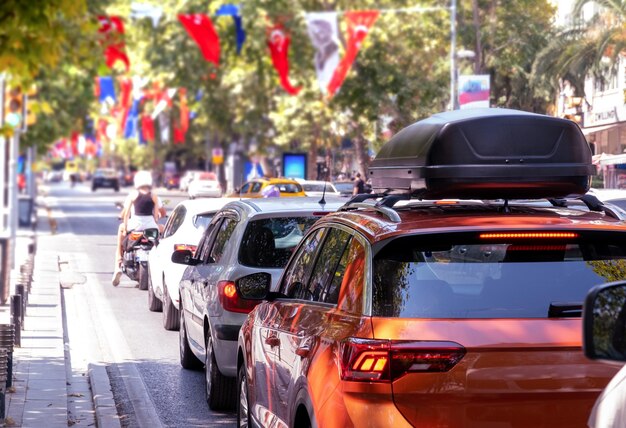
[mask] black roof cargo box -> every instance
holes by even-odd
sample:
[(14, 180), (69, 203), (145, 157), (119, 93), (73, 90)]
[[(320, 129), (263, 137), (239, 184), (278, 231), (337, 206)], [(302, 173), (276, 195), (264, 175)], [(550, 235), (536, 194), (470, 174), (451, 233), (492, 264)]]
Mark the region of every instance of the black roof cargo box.
[(450, 198), (469, 199), (501, 199), (552, 198), (581, 195), (587, 192), (594, 169), (591, 162), (591, 150), (581, 131), (573, 121), (514, 110), (493, 108), (460, 110), (436, 114), (405, 128), (392, 137), (382, 148), (370, 166), (369, 173), (375, 192), (409, 193), (413, 196), (426, 199)]

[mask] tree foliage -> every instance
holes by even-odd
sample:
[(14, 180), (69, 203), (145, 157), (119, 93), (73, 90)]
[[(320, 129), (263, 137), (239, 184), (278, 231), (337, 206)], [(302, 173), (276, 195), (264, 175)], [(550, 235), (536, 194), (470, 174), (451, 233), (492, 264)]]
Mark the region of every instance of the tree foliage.
[[(308, 151), (312, 160), (330, 153), (348, 155), (339, 150), (344, 139), (352, 140), (360, 170), (365, 170), (369, 151), (378, 149), (389, 133), (431, 114), (446, 109), (449, 104), (450, 69), (450, 29), (448, 4), (433, 1), (385, 0), (309, 0), (291, 1), (247, 0), (241, 8), (247, 38), (240, 56), (236, 54), (234, 26), (231, 17), (214, 17), (222, 1), (188, 0), (165, 0), (159, 3), (165, 14), (155, 29), (149, 19), (130, 21), (128, 1), (116, 0), (99, 6), (98, 12), (125, 17), (127, 46), (133, 72), (165, 87), (187, 88), (190, 109), (196, 113), (183, 146), (157, 145), (151, 156), (160, 160), (184, 156), (183, 162), (191, 163), (208, 158), (208, 147), (234, 148), (234, 142), (244, 152), (261, 156), (289, 150)], [(550, 39), (552, 10), (547, 0), (522, 0), (513, 4), (499, 0), (459, 0), (459, 47), (479, 51), (477, 64), (460, 62), (460, 70), (491, 74), (493, 105), (545, 112), (551, 94), (539, 82), (534, 88), (530, 84), (532, 60)], [(314, 50), (309, 40), (304, 17), (306, 12), (359, 10), (378, 9), (383, 11), (368, 36), (339, 92), (330, 100), (319, 91), (313, 63)], [(33, 129), (33, 139), (56, 138), (63, 132), (79, 128), (91, 102), (92, 112), (98, 108), (88, 90), (100, 59), (92, 51), (89, 62), (77, 50), (66, 59), (60, 54), (55, 63), (63, 64), (61, 73), (51, 67), (44, 67), (42, 93), (48, 90), (52, 109), (57, 114)], [(222, 53), (219, 68), (207, 63), (178, 20), (177, 13), (205, 13), (211, 16), (220, 38)], [(292, 36), (290, 52), (290, 80), (304, 89), (296, 96), (289, 95), (280, 87), (277, 74), (273, 68), (266, 40), (267, 26), (280, 19)], [(96, 6), (89, 10), (79, 1), (74, 29), (83, 28), (76, 32), (68, 30), (64, 40), (73, 41), (84, 31), (95, 33), (93, 22)], [(67, 0), (48, 0), (64, 12)], [(346, 28), (341, 12), (338, 16), (342, 38)], [(80, 24), (91, 21), (92, 27), (86, 30)], [(424, 10), (406, 10), (416, 6), (424, 6)], [(112, 74), (120, 75), (123, 71), (115, 69)]]
[[(533, 72), (536, 77), (545, 76), (553, 87), (558, 88), (560, 81), (567, 80), (575, 87), (578, 94), (584, 94), (584, 83), (586, 78), (591, 75), (598, 79), (604, 79), (606, 68), (614, 64), (620, 54), (626, 51), (626, 32), (623, 27), (626, 20), (626, 0), (576, 0), (572, 13), (574, 19), (557, 33), (550, 42), (538, 55), (534, 65)], [(588, 16), (583, 20), (582, 10), (591, 2), (600, 7), (593, 16)]]

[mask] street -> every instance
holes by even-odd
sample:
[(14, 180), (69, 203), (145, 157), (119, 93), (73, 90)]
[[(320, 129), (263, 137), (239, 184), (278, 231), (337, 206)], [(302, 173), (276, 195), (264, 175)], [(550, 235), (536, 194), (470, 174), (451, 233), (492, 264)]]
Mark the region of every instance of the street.
[[(179, 362), (178, 333), (162, 329), (161, 313), (149, 312), (147, 308), (147, 293), (135, 287), (136, 283), (124, 277), (117, 289), (111, 285), (118, 210), (114, 204), (123, 200), (129, 190), (122, 188), (119, 193), (104, 188), (92, 193), (88, 184), (80, 183), (73, 188), (67, 182), (49, 185), (46, 199), (53, 224), (56, 221), (59, 260), (66, 261), (77, 276), (84, 276), (85, 282), (63, 290), (69, 344), (73, 370), (85, 367), (90, 362), (102, 362), (106, 364), (121, 422), (123, 427), (156, 426), (186, 427), (193, 426), (232, 426), (236, 420), (234, 414), (221, 414), (210, 412), (205, 401), (204, 378), (202, 371), (194, 372), (182, 369)], [(172, 191), (159, 194), (169, 212), (186, 195), (179, 191)]]

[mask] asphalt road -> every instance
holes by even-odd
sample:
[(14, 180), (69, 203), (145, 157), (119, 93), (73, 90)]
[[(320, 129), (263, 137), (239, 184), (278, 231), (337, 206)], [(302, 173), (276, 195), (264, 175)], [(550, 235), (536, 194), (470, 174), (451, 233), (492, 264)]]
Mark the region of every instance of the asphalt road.
[[(60, 259), (68, 262), (72, 269), (86, 278), (86, 282), (64, 290), (66, 320), (69, 332), (70, 351), (73, 367), (80, 367), (92, 362), (103, 362), (107, 366), (118, 411), (122, 416), (122, 427), (152, 427), (235, 426), (236, 419), (233, 413), (216, 413), (209, 410), (205, 401), (204, 372), (183, 370), (179, 363), (178, 333), (164, 330), (160, 313), (149, 312), (147, 308), (147, 293), (135, 287), (136, 283), (124, 277), (118, 288), (111, 285), (114, 257), (115, 235), (118, 226), (116, 202), (122, 202), (130, 188), (123, 189), (118, 193), (104, 188), (92, 193), (87, 182), (71, 188), (67, 182), (47, 185), (47, 203), (56, 222)], [(169, 211), (186, 196), (180, 191), (160, 191), (159, 195)]]

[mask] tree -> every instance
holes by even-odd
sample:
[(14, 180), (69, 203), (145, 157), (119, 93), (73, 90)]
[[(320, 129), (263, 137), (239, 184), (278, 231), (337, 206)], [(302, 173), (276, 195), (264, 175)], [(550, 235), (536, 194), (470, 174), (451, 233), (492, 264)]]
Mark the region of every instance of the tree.
[(471, 70), (477, 74), (489, 74), (491, 78), (492, 105), (542, 113), (546, 112), (554, 92), (540, 80), (533, 81), (533, 60), (548, 44), (554, 31), (552, 27), (554, 8), (548, 0), (522, 0), (514, 2), (504, 2), (499, 0), (466, 0), (460, 3), (459, 21), (461, 46), (474, 50), (475, 54), (473, 67), (461, 64), (460, 70)]
[(0, 5), (0, 69), (19, 80), (33, 78), (43, 68), (54, 68), (64, 60), (71, 58), (77, 62), (90, 50), (90, 37), (74, 38), (77, 32), (86, 35), (96, 28), (88, 13), (86, 0), (40, 0), (35, 4), (18, 0), (4, 0)]
[(593, 3), (589, 0), (576, 0), (572, 13), (576, 19), (558, 33), (537, 57), (533, 69), (533, 74), (535, 79), (547, 78), (553, 87), (558, 88), (561, 81), (568, 80), (576, 89), (577, 93), (584, 94), (584, 83), (586, 78), (591, 75), (598, 79), (603, 79), (607, 65), (603, 59), (607, 59), (613, 64), (626, 47), (626, 32), (623, 25), (626, 20), (626, 0), (597, 0), (593, 2), (601, 7), (600, 11), (584, 22), (582, 18), (583, 8), (589, 3)]

